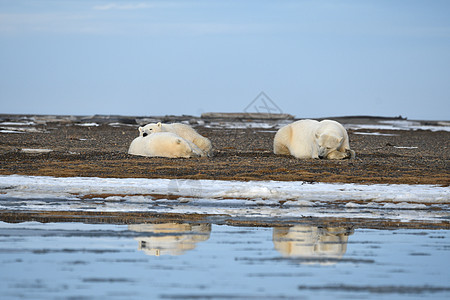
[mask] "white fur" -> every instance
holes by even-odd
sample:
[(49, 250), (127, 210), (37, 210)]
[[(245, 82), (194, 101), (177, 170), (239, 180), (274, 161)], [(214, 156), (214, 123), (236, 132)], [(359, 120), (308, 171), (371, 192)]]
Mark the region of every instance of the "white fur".
[[(321, 227), (302, 225), (296, 225), (292, 227), (275, 227), (273, 230), (273, 238), (274, 248), (286, 257), (299, 258), (309, 258), (304, 262), (307, 264), (317, 262), (323, 265), (335, 264), (337, 260), (343, 257), (347, 250), (348, 235), (354, 232), (344, 227)], [(327, 258), (321, 261), (320, 258)], [(312, 259), (317, 257), (317, 260)]]
[(131, 143), (128, 152), (129, 154), (136, 155), (154, 157), (162, 157), (177, 158), (181, 157), (186, 158), (202, 155), (202, 151), (197, 147), (175, 134), (170, 132), (161, 132), (153, 134), (144, 137), (140, 136), (134, 139)]
[(344, 127), (338, 122), (330, 120), (324, 120), (320, 122), (313, 120), (300, 120), (280, 128), (276, 134), (274, 140), (274, 153), (279, 154), (292, 155), (297, 158), (303, 159), (312, 158), (321, 158), (334, 159), (355, 158), (355, 152), (350, 149), (348, 136)]
[(190, 126), (185, 124), (180, 123), (166, 124), (158, 123), (148, 124), (142, 127), (139, 127), (140, 136), (145, 136), (153, 133), (160, 132), (170, 132), (174, 133), (188, 141), (194, 144), (203, 151), (203, 156), (205, 155), (210, 156), (212, 153), (212, 146), (210, 140), (206, 138), (201, 135), (194, 129)]

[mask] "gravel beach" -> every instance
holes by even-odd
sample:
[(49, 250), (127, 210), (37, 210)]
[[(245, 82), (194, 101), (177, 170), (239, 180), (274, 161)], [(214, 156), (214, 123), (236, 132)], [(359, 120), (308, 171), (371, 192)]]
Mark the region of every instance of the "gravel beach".
[[(393, 130), (381, 128), (348, 129), (351, 148), (356, 151), (356, 158), (337, 161), (313, 159), (300, 160), (290, 156), (280, 156), (272, 153), (273, 138), (282, 121), (288, 123), (294, 120), (218, 119), (183, 116), (146, 117), (96, 116), (88, 117), (0, 115), (0, 175), (13, 174), (67, 177), (66, 176), (131, 178), (166, 178), (244, 180), (267, 180), (356, 183), (417, 184), (435, 184), (448, 186), (450, 182), (449, 169), (449, 151), (450, 131), (412, 130)], [(127, 154), (128, 146), (138, 134), (138, 126), (157, 121), (189, 123), (201, 134), (210, 139), (214, 148), (214, 156), (206, 158), (176, 159), (140, 157)], [(352, 124), (375, 125), (389, 120), (396, 123), (397, 119), (366, 117), (333, 118), (345, 125)], [(416, 124), (436, 126), (438, 122), (416, 121)], [(240, 124), (235, 127), (228, 124)]]

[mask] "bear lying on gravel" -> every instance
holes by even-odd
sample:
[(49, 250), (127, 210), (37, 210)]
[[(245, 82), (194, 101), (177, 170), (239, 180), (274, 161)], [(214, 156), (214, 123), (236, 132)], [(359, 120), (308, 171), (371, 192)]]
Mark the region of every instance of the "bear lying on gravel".
[(273, 150), (275, 154), (279, 154), (292, 155), (297, 158), (304, 159), (310, 158), (333, 159), (355, 158), (355, 152), (350, 149), (348, 136), (344, 127), (339, 123), (335, 121), (329, 120), (318, 121), (314, 120), (300, 120), (285, 126), (279, 129), (274, 138)]
[(192, 143), (196, 145), (203, 152), (203, 156), (211, 156), (212, 152), (212, 145), (209, 139), (204, 137), (198, 133), (195, 129), (188, 125), (179, 123), (167, 124), (163, 124), (160, 122), (156, 123), (148, 124), (142, 127), (139, 127), (140, 136), (144, 137), (150, 134), (158, 132), (171, 132)]
[(194, 157), (203, 155), (203, 152), (195, 145), (175, 134), (170, 132), (159, 132), (150, 135), (140, 136), (134, 139), (130, 145), (128, 152), (129, 154), (136, 155), (153, 157), (184, 158)]

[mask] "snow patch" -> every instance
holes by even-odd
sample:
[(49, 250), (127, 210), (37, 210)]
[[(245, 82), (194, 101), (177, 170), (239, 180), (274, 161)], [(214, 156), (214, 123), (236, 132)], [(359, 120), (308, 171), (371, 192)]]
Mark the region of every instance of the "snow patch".
[(363, 135), (368, 135), (385, 136), (398, 136), (398, 134), (391, 134), (375, 132), (354, 132), (354, 134)]
[(419, 122), (414, 121), (398, 120), (385, 120), (387, 121), (382, 120), (377, 122), (380, 124), (343, 124), (346, 129), (360, 130), (359, 129), (384, 130), (427, 130), (435, 132), (436, 131), (443, 131), (450, 132), (450, 125), (446, 122), (438, 122), (439, 126), (427, 125), (423, 125)]
[(81, 124), (76, 124), (74, 125), (85, 127), (94, 127), (101, 126), (97, 123), (79, 123)]
[(270, 181), (261, 181), (181, 180), (128, 178), (124, 179), (112, 178), (97, 178), (81, 177), (63, 178), (36, 176), (9, 175), (0, 177), (0, 210), (21, 211), (75, 211), (108, 212), (141, 212), (189, 214), (227, 215), (240, 218), (255, 218), (269, 220), (279, 220), (285, 218), (292, 218), (296, 219), (309, 217), (324, 218), (348, 218), (389, 219), (404, 222), (416, 221), (441, 222), (450, 218), (450, 188), (433, 185), (382, 185), (342, 184)]
[(48, 153), (54, 151), (51, 149), (34, 149), (28, 148), (24, 148), (20, 150), (22, 151), (20, 152), (29, 153)]

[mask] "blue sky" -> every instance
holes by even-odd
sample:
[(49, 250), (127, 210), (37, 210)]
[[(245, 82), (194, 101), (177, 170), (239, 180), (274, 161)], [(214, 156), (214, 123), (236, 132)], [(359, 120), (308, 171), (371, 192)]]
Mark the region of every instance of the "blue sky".
[(331, 1), (190, 1), (100, 1), (0, 0), (0, 113), (91, 115), (95, 114), (148, 115), (184, 114), (199, 115), (203, 112), (240, 112), (263, 90), (284, 112), (307, 118), (349, 115), (403, 116), (412, 119), (450, 119), (450, 1), (423, 0)]

